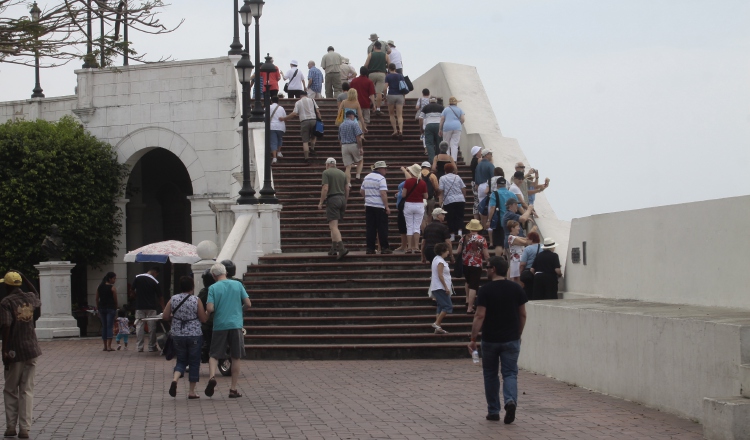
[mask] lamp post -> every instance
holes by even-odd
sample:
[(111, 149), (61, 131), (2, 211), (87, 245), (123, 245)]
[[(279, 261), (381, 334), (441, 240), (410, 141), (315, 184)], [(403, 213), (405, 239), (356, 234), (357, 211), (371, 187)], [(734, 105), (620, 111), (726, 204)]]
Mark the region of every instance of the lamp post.
[(241, 55), (243, 47), (240, 41), (239, 36), (239, 26), (238, 11), (239, 7), (238, 4), (238, 0), (234, 0), (234, 7), (233, 11), (234, 15), (234, 35), (232, 43), (230, 45), (230, 50), (228, 51), (228, 55)]
[(265, 116), (265, 125), (264, 129), (265, 135), (265, 152), (264, 175), (264, 180), (263, 187), (260, 191), (260, 195), (259, 202), (263, 204), (278, 204), (279, 200), (275, 196), (275, 191), (272, 185), (271, 166), (272, 157), (270, 141), (270, 95), (269, 91), (270, 81), (270, 74), (276, 72), (276, 67), (271, 61), (271, 57), (267, 54), (264, 64), (260, 66), (260, 78), (265, 77), (264, 92)]
[[(31, 98), (44, 98), (43, 90), (40, 85), (40, 68), (38, 44), (38, 37), (37, 28), (35, 25), (34, 29), (35, 35), (35, 86), (32, 92)], [(39, 22), (42, 10), (38, 6), (36, 2), (34, 2), (30, 11), (31, 19), (35, 24)]]
[(93, 59), (92, 50), (92, 17), (91, 0), (87, 0), (87, 5), (86, 3), (87, 11), (87, 49), (86, 56), (84, 56), (84, 63), (82, 68), (92, 68), (96, 67), (95, 63), (95, 59)]
[(248, 123), (250, 102), (250, 89), (249, 84), (254, 66), (250, 59), (247, 49), (249, 41), (249, 26), (252, 20), (251, 10), (246, 0), (244, 5), (239, 11), (245, 30), (245, 50), (242, 55), (236, 66), (239, 78), (242, 85), (242, 116), (241, 121), (243, 137), (243, 187), (239, 192), (240, 196), (237, 202), (241, 205), (257, 204), (258, 200), (255, 196), (255, 191), (250, 180), (249, 166), (250, 164)]
[[(255, 56), (257, 65), (261, 65), (259, 39), (259, 20), (262, 14), (262, 10), (265, 3), (263, 0), (245, 0), (243, 8), (248, 7), (253, 18), (255, 18)], [(255, 100), (253, 108), (251, 112), (252, 115), (250, 119), (251, 122), (264, 122), (264, 111), (260, 100), (261, 92), (261, 81), (255, 81)], [(246, 27), (250, 24), (250, 17), (244, 18), (241, 12), (241, 16)]]

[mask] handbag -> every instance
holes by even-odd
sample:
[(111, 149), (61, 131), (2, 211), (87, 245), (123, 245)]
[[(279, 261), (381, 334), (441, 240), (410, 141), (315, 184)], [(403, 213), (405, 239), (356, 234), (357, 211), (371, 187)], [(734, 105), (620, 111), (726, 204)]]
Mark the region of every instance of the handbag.
[[(176, 353), (171, 328), (169, 332), (168, 332), (162, 353), (164, 354), (167, 361), (171, 360), (175, 357)], [(184, 299), (180, 302), (178, 306), (172, 310), (172, 314), (176, 313), (176, 312), (190, 297), (190, 295), (186, 295)]]
[(402, 75), (399, 81), (399, 92), (404, 95), (409, 93), (411, 91), (408, 86), (403, 76)]
[[(491, 195), (495, 198), (495, 202), (496, 210), (491, 221), (490, 228), (492, 229), (496, 229), (500, 220), (500, 208), (498, 191), (497, 190)], [(488, 214), (489, 212), (489, 205), (488, 207)]]
[(414, 87), (411, 81), (408, 76), (404, 76), (404, 81), (406, 84), (409, 91), (413, 91), (414, 89)]
[[(289, 85), (289, 83), (286, 83), (284, 86), (284, 92), (287, 93), (288, 93)], [(295, 78), (299, 71), (299, 69), (297, 69), (292, 77), (289, 82), (291, 82)]]
[(336, 118), (335, 123), (336, 126), (339, 126), (343, 123), (344, 119), (344, 115), (345, 111), (343, 107), (343, 105), (339, 110)]
[(400, 203), (398, 204), (397, 208), (399, 211), (403, 211), (405, 204), (406, 200), (416, 188), (417, 187), (419, 182), (417, 180), (417, 183), (413, 186), (411, 190), (407, 192), (407, 195), (401, 199)]
[(485, 216), (488, 215), (489, 201), (490, 197), (487, 196), (480, 201), (478, 206), (478, 210), (480, 214)]
[(320, 138), (324, 136), (324, 126), (323, 122), (319, 119), (316, 119), (316, 124), (314, 129), (314, 133), (313, 133), (315, 137)]

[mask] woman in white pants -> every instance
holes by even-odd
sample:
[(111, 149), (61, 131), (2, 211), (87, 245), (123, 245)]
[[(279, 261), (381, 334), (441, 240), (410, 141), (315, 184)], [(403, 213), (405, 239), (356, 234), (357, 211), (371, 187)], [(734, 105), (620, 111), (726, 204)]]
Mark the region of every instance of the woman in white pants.
[(458, 160), (457, 156), (462, 127), (465, 121), (465, 113), (456, 104), (461, 101), (454, 97), (450, 97), (449, 102), (449, 106), (443, 110), (440, 122), (440, 126), (438, 135), (442, 137), (443, 141), (448, 142), (451, 157), (456, 161)]
[(402, 202), (405, 205), (403, 210), (407, 228), (407, 248), (406, 253), (420, 253), (419, 247), (420, 233), (420, 229), (424, 213), (424, 201), (428, 196), (427, 185), (421, 178), (421, 167), (418, 163), (405, 168), (413, 177), (406, 180), (402, 192)]

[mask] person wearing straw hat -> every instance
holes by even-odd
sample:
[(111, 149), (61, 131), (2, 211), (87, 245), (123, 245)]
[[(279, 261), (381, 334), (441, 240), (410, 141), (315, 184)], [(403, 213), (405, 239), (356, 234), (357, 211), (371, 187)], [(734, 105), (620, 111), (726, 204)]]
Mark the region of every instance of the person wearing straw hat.
[(367, 53), (368, 55), (374, 51), (376, 41), (381, 43), (381, 47), (386, 51), (387, 51), (388, 46), (386, 41), (380, 40), (377, 34), (378, 33), (374, 33), (370, 34), (369, 39), (371, 42), (367, 49)]
[(464, 277), (466, 281), (465, 290), (467, 297), (467, 313), (474, 313), (474, 300), (478, 289), (482, 271), (482, 263), (490, 258), (487, 242), (482, 236), (477, 233), (483, 229), (479, 220), (473, 219), (464, 227), (469, 233), (463, 236), (458, 246), (456, 253), (461, 256), (463, 268)]
[(414, 164), (405, 168), (414, 177), (407, 179), (402, 192), (402, 203), (404, 203), (404, 216), (406, 221), (407, 231), (407, 240), (408, 246), (406, 254), (419, 252), (419, 241), (421, 224), (424, 213), (424, 201), (428, 196), (427, 186), (422, 177), (420, 164)]
[(562, 275), (559, 257), (555, 252), (556, 245), (555, 241), (550, 237), (546, 237), (541, 251), (536, 257), (532, 265), (531, 270), (534, 274), (534, 284), (533, 291), (535, 300), (551, 300), (558, 299), (558, 280)]
[[(2, 330), (2, 359), (5, 366), (4, 377), (4, 399), (6, 418), (6, 426), (5, 437), (16, 437), (16, 428), (19, 427), (18, 438), (29, 438), (29, 431), (32, 423), (35, 368), (39, 357), (42, 353), (37, 340), (34, 323), (35, 310), (42, 306), (38, 293), (31, 283), (17, 271), (8, 271), (0, 281), (6, 286), (7, 296), (0, 301), (0, 326)], [(25, 283), (30, 292), (24, 292), (21, 287)]]
[(357, 71), (352, 65), (351, 67), (349, 58), (343, 57), (342, 56), (341, 73), (342, 88), (344, 83), (349, 83), (357, 77)]
[(457, 159), (458, 149), (462, 127), (465, 121), (465, 112), (457, 106), (458, 102), (462, 102), (455, 97), (450, 97), (449, 102), (449, 107), (445, 108), (442, 113), (440, 124), (439, 136), (450, 144), (450, 153), (455, 162)]
[(388, 242), (388, 215), (390, 215), (390, 210), (388, 202), (386, 178), (387, 168), (385, 161), (377, 161), (371, 167), (373, 171), (363, 178), (360, 190), (360, 194), (364, 197), (365, 205), (366, 235), (366, 254), (376, 254), (376, 237), (380, 240), (381, 254), (390, 254), (393, 252), (390, 248)]

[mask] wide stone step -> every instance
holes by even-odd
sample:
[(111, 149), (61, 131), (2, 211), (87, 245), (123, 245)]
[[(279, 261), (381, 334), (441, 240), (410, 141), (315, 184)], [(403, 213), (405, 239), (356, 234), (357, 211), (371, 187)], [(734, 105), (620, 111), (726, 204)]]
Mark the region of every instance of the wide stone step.
[(429, 278), (425, 277), (417, 278), (377, 278), (369, 279), (353, 276), (348, 278), (309, 279), (282, 279), (258, 281), (244, 281), (245, 286), (249, 288), (268, 288), (279, 285), (284, 285), (289, 289), (315, 288), (332, 287), (344, 288), (363, 287), (377, 287), (384, 284), (396, 283), (400, 286), (424, 286), (425, 292), (429, 285)]
[(471, 333), (467, 332), (440, 334), (435, 334), (431, 326), (425, 325), (422, 333), (388, 334), (320, 334), (298, 335), (268, 334), (254, 334), (245, 337), (245, 345), (256, 345), (309, 344), (319, 345), (328, 344), (340, 344), (344, 345), (357, 344), (386, 344), (393, 343), (406, 344), (443, 343), (452, 342), (468, 344)]
[[(431, 323), (423, 324), (386, 324), (364, 325), (301, 325), (295, 326), (277, 325), (271, 326), (267, 325), (263, 326), (258, 326), (252, 325), (244, 327), (248, 335), (259, 334), (270, 334), (279, 335), (283, 334), (288, 335), (339, 334), (361, 334), (365, 335), (378, 334), (407, 334), (416, 333), (421, 334), (432, 330)], [(462, 332), (471, 332), (472, 321), (465, 322), (443, 322), (441, 326), (447, 331), (451, 333)]]
[[(421, 295), (416, 295), (409, 297), (377, 297), (355, 298), (265, 298), (253, 299), (253, 306), (268, 309), (278, 308), (282, 309), (299, 308), (305, 308), (311, 310), (318, 308), (345, 308), (378, 307), (382, 308), (394, 306), (399, 307), (426, 306), (431, 307), (435, 307), (435, 302), (426, 295), (426, 290), (423, 290)], [(451, 301), (455, 304), (466, 304), (466, 297), (453, 296)]]
[[(465, 340), (464, 342), (426, 343), (364, 344), (286, 344), (266, 345), (246, 344), (246, 359), (257, 360), (370, 360), (407, 359), (434, 359), (457, 358), (470, 358)], [(469, 360), (466, 367), (471, 368)]]
[[(329, 298), (333, 299), (350, 298), (362, 298), (371, 299), (381, 297), (407, 296), (412, 297), (426, 297), (427, 293), (427, 285), (422, 286), (401, 286), (370, 288), (322, 288), (291, 290), (287, 289), (282, 286), (278, 286), (278, 288), (264, 288), (260, 289), (254, 288), (249, 291), (250, 298), (253, 302), (259, 299), (269, 299), (274, 300), (278, 298)], [(454, 285), (454, 289), (457, 295), (464, 295), (464, 284), (461, 282)], [(458, 296), (455, 298), (462, 298), (462, 296)]]
[[(277, 317), (253, 316), (244, 316), (244, 325), (262, 326), (285, 325), (353, 325), (369, 324), (374, 325), (399, 324), (432, 324), (435, 320), (434, 308), (432, 308), (429, 313), (416, 314), (410, 315), (347, 315), (325, 316), (308, 316), (304, 317), (294, 316)], [(473, 315), (459, 314), (450, 314), (445, 317), (443, 322), (471, 322), (473, 319)]]

